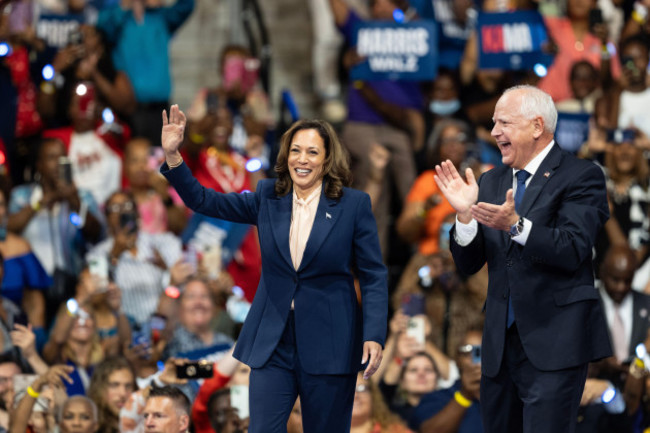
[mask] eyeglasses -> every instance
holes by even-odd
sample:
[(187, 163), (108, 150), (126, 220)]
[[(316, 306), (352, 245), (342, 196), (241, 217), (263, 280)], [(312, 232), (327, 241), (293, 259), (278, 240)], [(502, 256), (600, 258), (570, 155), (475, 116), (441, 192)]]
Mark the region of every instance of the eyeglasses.
[(481, 345), (477, 345), (465, 344), (466, 345), (461, 345), (458, 349), (459, 354), (466, 355), (471, 353), (475, 348), (479, 348), (480, 350)]
[(110, 213), (131, 212), (134, 208), (134, 204), (132, 202), (128, 201), (129, 202), (119, 203), (113, 203), (106, 206), (106, 210), (109, 214)]

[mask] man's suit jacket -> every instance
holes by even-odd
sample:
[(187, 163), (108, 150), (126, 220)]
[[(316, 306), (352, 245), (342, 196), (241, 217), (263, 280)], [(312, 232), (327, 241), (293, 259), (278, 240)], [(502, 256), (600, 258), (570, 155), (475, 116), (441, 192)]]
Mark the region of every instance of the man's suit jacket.
[[(632, 329), (629, 342), (629, 349), (628, 356), (633, 357), (635, 353), (636, 346), (646, 340), (648, 330), (650, 327), (650, 296), (633, 290), (627, 295), (632, 297)], [(610, 341), (613, 345), (613, 341), (610, 334)], [(599, 293), (600, 296), (608, 296), (604, 295)]]
[[(475, 274), (487, 261), (489, 278), (483, 345), (482, 371), (491, 378), (498, 373), (504, 352), (508, 298), (510, 294), (521, 341), (527, 357), (537, 369), (551, 371), (577, 366), (611, 355), (607, 327), (594, 283), (592, 263), (592, 249), (597, 235), (609, 216), (603, 172), (591, 162), (578, 159), (562, 150), (555, 144), (540, 166), (527, 187), (518, 213), (533, 222), (525, 247), (512, 241), (508, 233), (479, 225), (478, 234), (468, 246), (462, 247), (456, 243), (453, 230), (451, 236), (451, 250), (459, 270), (467, 274)], [(501, 205), (505, 200), (506, 191), (513, 187), (513, 176), (511, 167), (503, 166), (491, 170), (479, 178), (479, 201)]]
[[(340, 200), (331, 200), (322, 193), (312, 228), (299, 269), (295, 270), (290, 256), (289, 237), (292, 209), (292, 192), (280, 198), (274, 192), (274, 180), (261, 180), (255, 193), (223, 194), (203, 187), (194, 178), (185, 164), (170, 171), (165, 164), (160, 170), (176, 189), (188, 207), (202, 214), (241, 223), (253, 224), (257, 226), (262, 256), (262, 273), (256, 294), (236, 345), (234, 357), (254, 368), (262, 367), (272, 354), (282, 335), (293, 299), (295, 304), (296, 346), (302, 367), (310, 374), (348, 374), (358, 372), (361, 366), (363, 341), (374, 341), (383, 345), (386, 337), (388, 300), (387, 275), (378, 241), (376, 224), (372, 214), (369, 195), (346, 187)], [(360, 283), (363, 310), (358, 303), (351, 271), (353, 266)]]

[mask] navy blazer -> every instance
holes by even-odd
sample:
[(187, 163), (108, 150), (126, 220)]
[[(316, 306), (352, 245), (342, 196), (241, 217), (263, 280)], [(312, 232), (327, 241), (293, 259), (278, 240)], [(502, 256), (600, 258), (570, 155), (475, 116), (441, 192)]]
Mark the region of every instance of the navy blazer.
[[(274, 191), (275, 179), (260, 180), (256, 192), (223, 194), (204, 187), (195, 179), (185, 164), (170, 171), (165, 163), (160, 170), (174, 187), (189, 208), (199, 213), (235, 222), (257, 225), (262, 258), (262, 273), (256, 294), (236, 345), (234, 356), (253, 368), (263, 367), (272, 354), (282, 335), (293, 299), (295, 307), (296, 345), (302, 368), (309, 374), (350, 374), (360, 371), (363, 341), (375, 341), (383, 346), (386, 336), (388, 303), (387, 272), (382, 260), (376, 226), (368, 194), (344, 187), (343, 196), (337, 200), (326, 198), (323, 188), (313, 225), (299, 269), (295, 270), (290, 256), (289, 239), (293, 193), (278, 198)], [(359, 280), (362, 297), (362, 309), (357, 300), (352, 272), (353, 267)]]
[[(540, 166), (527, 187), (520, 208), (520, 215), (532, 221), (533, 225), (525, 246), (512, 241), (508, 233), (479, 225), (477, 236), (467, 247), (457, 245), (452, 228), (450, 247), (459, 270), (466, 274), (475, 274), (487, 261), (489, 277), (483, 345), (482, 372), (490, 378), (498, 373), (504, 352), (508, 298), (510, 293), (518, 330), (525, 353), (532, 364), (538, 369), (549, 371), (573, 367), (611, 355), (607, 326), (594, 283), (592, 260), (592, 249), (597, 235), (609, 216), (604, 175), (600, 168), (591, 162), (578, 159), (562, 150), (555, 144)], [(503, 166), (487, 171), (479, 180), (479, 202), (501, 204), (505, 201), (506, 191), (513, 187), (513, 176), (511, 167)]]

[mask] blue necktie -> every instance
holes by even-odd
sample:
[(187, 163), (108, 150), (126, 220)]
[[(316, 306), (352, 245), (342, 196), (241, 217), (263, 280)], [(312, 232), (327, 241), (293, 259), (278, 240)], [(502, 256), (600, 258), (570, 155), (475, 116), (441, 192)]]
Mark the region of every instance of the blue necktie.
[[(525, 190), (526, 186), (526, 181), (530, 175), (530, 173), (524, 170), (519, 170), (515, 175), (517, 179), (517, 185), (516, 190), (514, 195), (515, 209), (518, 214), (519, 208), (524, 195)], [(514, 311), (512, 305), (511, 298), (509, 295), (508, 300), (508, 307), (507, 324), (507, 328), (511, 327), (515, 321)]]

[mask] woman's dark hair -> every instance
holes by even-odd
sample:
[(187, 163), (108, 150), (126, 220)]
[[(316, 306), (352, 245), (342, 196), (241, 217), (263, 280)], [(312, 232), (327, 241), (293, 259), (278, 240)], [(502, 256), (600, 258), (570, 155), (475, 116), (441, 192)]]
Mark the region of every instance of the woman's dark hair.
[(339, 199), (343, 194), (343, 187), (349, 186), (351, 181), (351, 174), (348, 161), (348, 155), (332, 126), (324, 120), (315, 119), (311, 120), (300, 120), (296, 122), (283, 134), (275, 168), (278, 178), (275, 184), (275, 194), (282, 197), (291, 191), (292, 185), (288, 164), (289, 150), (296, 132), (303, 130), (315, 130), (322, 139), (326, 153), (323, 169), (323, 177), (325, 181), (324, 191), (326, 196), (331, 199)]

